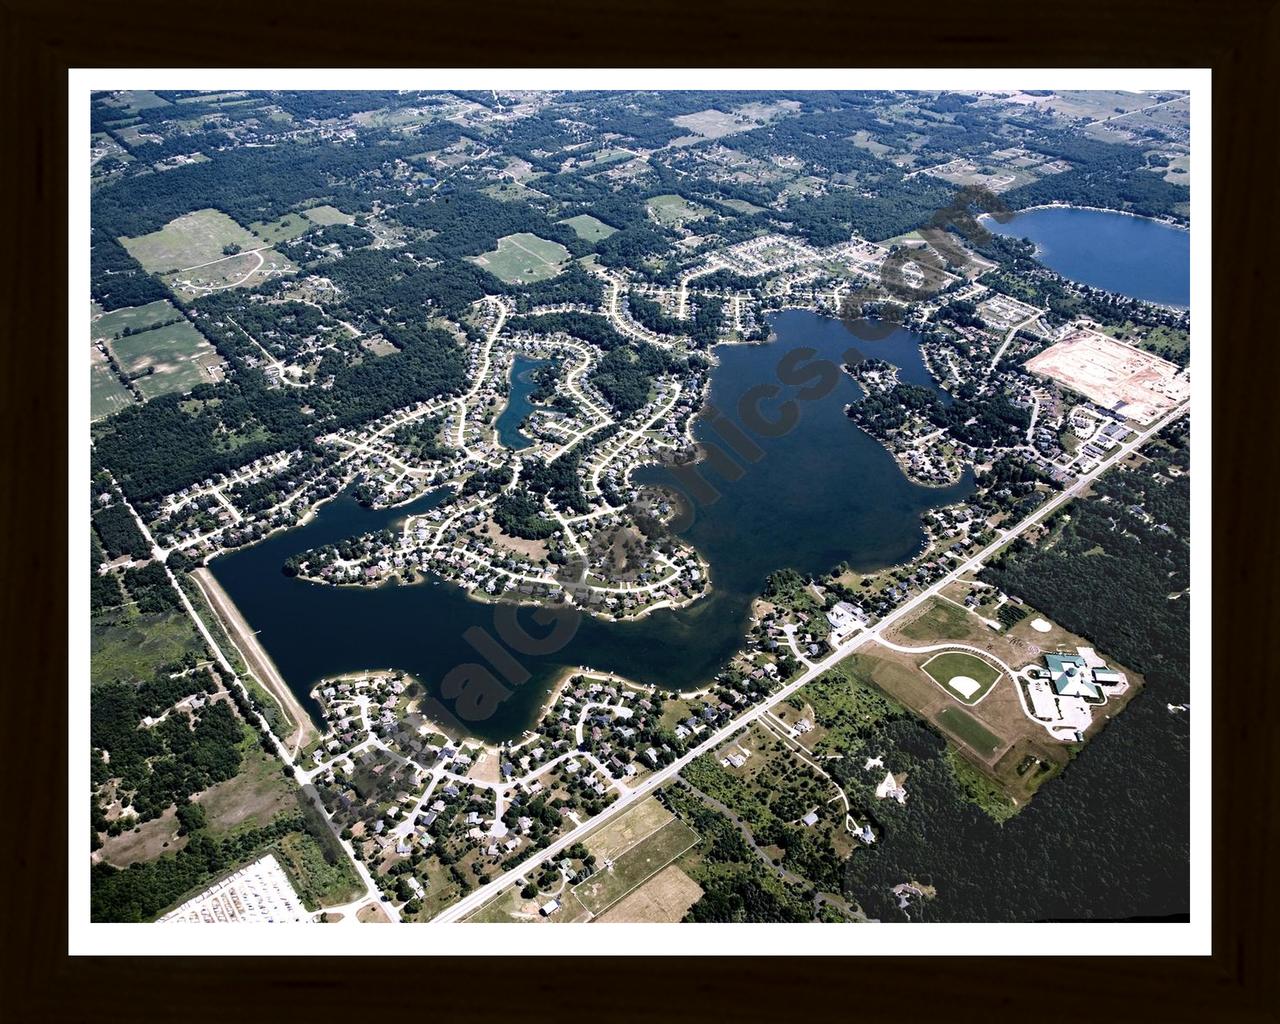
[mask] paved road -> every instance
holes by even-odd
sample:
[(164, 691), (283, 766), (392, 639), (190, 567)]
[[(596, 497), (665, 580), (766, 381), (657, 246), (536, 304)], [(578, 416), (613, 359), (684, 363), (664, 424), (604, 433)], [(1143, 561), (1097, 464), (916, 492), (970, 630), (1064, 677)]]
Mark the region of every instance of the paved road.
[(581, 839), (633, 803), (648, 796), (676, 775), (694, 759), (717, 748), (732, 736), (761, 717), (805, 685), (832, 668), (866, 643), (880, 639), (880, 633), (913, 612), (949, 584), (980, 565), (1010, 541), (1041, 521), (1093, 483), (1104, 471), (1122, 460), (1165, 427), (1189, 411), (1190, 403), (1186, 402), (1158, 420), (1132, 440), (1120, 446), (1091, 472), (1084, 475), (1010, 529), (1000, 531), (996, 538), (967, 561), (883, 618), (874, 629), (857, 632), (796, 679), (712, 734), (708, 738), (675, 761), (644, 779), (601, 814), (587, 821), (519, 865), (482, 886), (435, 917), (434, 922), (454, 922), (466, 917), (507, 887)]

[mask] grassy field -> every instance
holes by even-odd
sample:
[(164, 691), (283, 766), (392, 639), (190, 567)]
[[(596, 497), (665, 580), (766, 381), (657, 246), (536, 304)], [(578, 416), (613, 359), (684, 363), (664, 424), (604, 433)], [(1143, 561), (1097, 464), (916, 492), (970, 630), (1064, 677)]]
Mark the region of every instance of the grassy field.
[(152, 108), (170, 105), (168, 101), (158, 96), (153, 90), (121, 90), (103, 100), (105, 105), (118, 108), (133, 113)]
[(615, 233), (617, 229), (588, 214), (582, 214), (559, 222), (571, 228), (578, 236), (586, 241), (594, 243), (602, 240)]
[(936, 720), (948, 733), (958, 738), (984, 757), (989, 755), (1002, 745), (1002, 741), (971, 716), (958, 708), (948, 707), (938, 713)]
[(698, 841), (698, 834), (676, 818), (618, 856), (611, 868), (600, 871), (595, 875), (574, 887), (573, 894), (588, 911), (598, 916), (655, 874)]
[(474, 262), (483, 267), (505, 283), (529, 283), (544, 280), (557, 275), (569, 259), (569, 252), (560, 244), (529, 233), (519, 233), (499, 238), (496, 250), (473, 258)]
[(970, 637), (977, 622), (965, 609), (935, 597), (929, 603), (924, 611), (907, 624), (898, 627), (899, 635), (908, 639), (925, 642), (937, 642), (945, 640), (964, 640)]
[(313, 227), (316, 223), (301, 214), (291, 213), (271, 222), (256, 222), (249, 225), (249, 229), (260, 239), (270, 245), (297, 237)]
[(246, 739), (241, 745), (243, 759), (239, 773), (235, 777), (216, 784), (193, 798), (205, 809), (209, 834), (222, 835), (247, 825), (257, 827), (266, 826), (277, 814), (294, 810), (296, 799), (294, 786), (283, 777), (280, 761), (263, 751), (255, 733), (246, 727)]
[(600, 860), (613, 859), (640, 840), (672, 820), (673, 816), (655, 799), (651, 797), (631, 808), (586, 839), (585, 844), (590, 852)]
[(181, 659), (189, 650), (203, 657), (205, 648), (189, 619), (182, 613), (139, 613), (131, 607), (98, 614), (92, 617), (90, 630), (91, 650), (90, 682), (94, 684), (119, 679), (143, 680), (151, 678), (160, 667)]
[(354, 216), (344, 213), (331, 205), (321, 205), (302, 211), (306, 218), (315, 224), (322, 225), (342, 224), (351, 225), (354, 221)]
[(319, 841), (307, 832), (294, 832), (283, 836), (277, 847), (277, 855), (283, 870), (287, 873), (307, 910), (316, 910), (323, 906), (333, 906), (349, 902), (359, 896), (362, 886), (354, 872), (344, 857), (330, 864)]
[(699, 220), (709, 215), (712, 211), (705, 207), (691, 203), (678, 195), (671, 194), (653, 197), (647, 201), (648, 208), (659, 222), (666, 226), (674, 226), (689, 221)]
[(297, 269), (286, 257), (272, 249), (262, 249), (255, 252), (248, 252), (228, 258), (221, 259), (205, 267), (192, 269), (163, 276), (160, 280), (176, 294), (197, 297), (214, 291), (237, 287), (253, 288), (261, 284), (272, 276), (289, 273)]
[(126, 307), (95, 315), (91, 322), (91, 339), (96, 340), (109, 340), (118, 336), (125, 330), (143, 331), (161, 323), (168, 322), (181, 315), (177, 308), (168, 300), (157, 300), (146, 305), (137, 307)]
[(110, 341), (109, 346), (117, 361), (129, 376), (153, 366), (155, 371), (136, 380), (136, 385), (147, 399), (166, 393), (191, 391), (197, 384), (211, 382), (210, 368), (221, 364), (221, 358), (210, 344), (190, 322), (183, 320), (177, 323)]
[(91, 421), (97, 421), (113, 414), (133, 403), (134, 399), (132, 394), (119, 380), (111, 369), (106, 357), (96, 347), (91, 347), (91, 362), (90, 403)]
[(242, 249), (253, 249), (260, 243), (252, 234), (223, 212), (215, 209), (203, 209), (175, 218), (158, 231), (142, 236), (118, 239), (121, 243), (148, 272), (162, 273), (195, 267), (224, 258), (224, 246), (235, 244)]
[[(935, 656), (922, 665), (923, 670), (932, 678), (958, 699), (969, 704), (975, 703), (983, 697), (1001, 676), (1001, 672), (979, 657), (965, 652), (945, 652)], [(954, 677), (967, 677), (978, 684), (978, 689), (967, 695), (949, 684)]]
[(688, 910), (703, 895), (703, 889), (678, 866), (671, 864), (612, 906), (599, 920), (605, 923), (676, 923), (681, 921)]

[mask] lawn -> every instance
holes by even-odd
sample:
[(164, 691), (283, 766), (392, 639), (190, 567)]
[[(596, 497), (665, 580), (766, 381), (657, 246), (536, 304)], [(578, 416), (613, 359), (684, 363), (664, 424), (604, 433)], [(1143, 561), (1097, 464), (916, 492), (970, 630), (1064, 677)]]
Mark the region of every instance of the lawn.
[(317, 910), (324, 906), (335, 906), (355, 900), (362, 892), (362, 885), (344, 856), (330, 862), (320, 842), (308, 832), (293, 832), (283, 836), (276, 847), (278, 860), (293, 884), (304, 906), (309, 910)]
[(568, 250), (558, 243), (544, 239), (529, 233), (518, 233), (498, 239), (497, 250), (472, 258), (473, 262), (484, 268), (507, 284), (528, 283), (545, 280), (558, 274), (570, 257)]
[(947, 732), (960, 739), (983, 757), (990, 756), (1001, 744), (1001, 740), (970, 715), (958, 708), (948, 707), (937, 713), (937, 721)]
[(149, 368), (154, 371), (136, 379), (136, 385), (147, 399), (173, 392), (188, 392), (198, 384), (211, 382), (214, 378), (209, 369), (221, 365), (221, 358), (210, 344), (191, 323), (184, 321), (110, 341), (109, 345), (118, 363), (130, 377)]
[(342, 224), (349, 225), (354, 224), (354, 215), (344, 213), (331, 205), (321, 205), (303, 211), (304, 216), (315, 224), (322, 225)]
[(156, 232), (132, 238), (123, 237), (118, 240), (146, 270), (153, 273), (164, 273), (196, 267), (225, 257), (224, 246), (237, 245), (242, 249), (251, 249), (261, 244), (252, 234), (222, 211), (214, 209), (202, 209), (176, 218)]
[(117, 337), (127, 329), (131, 329), (136, 332), (146, 330), (158, 324), (170, 321), (182, 315), (170, 301), (166, 299), (155, 301), (143, 306), (135, 307), (125, 307), (108, 312), (94, 315), (91, 320), (91, 336), (93, 340), (103, 339), (108, 340)]
[(582, 214), (558, 222), (569, 227), (583, 240), (594, 243), (602, 240), (617, 232), (617, 229), (588, 214)]
[(665, 226), (674, 226), (689, 221), (702, 219), (713, 211), (705, 207), (691, 203), (678, 195), (670, 194), (657, 196), (648, 200), (647, 206), (657, 220)]
[[(932, 657), (920, 667), (949, 693), (966, 703), (972, 704), (981, 700), (1000, 677), (1002, 673), (980, 657), (964, 652), (945, 652)], [(960, 676), (971, 682), (967, 684), (952, 685), (952, 680)]]
[(91, 348), (91, 362), (90, 403), (91, 421), (97, 421), (113, 414), (130, 405), (134, 400), (132, 393), (122, 384), (111, 369), (106, 357), (96, 348)]
[(573, 893), (587, 910), (598, 916), (699, 841), (698, 834), (681, 821), (674, 819), (620, 855), (609, 869), (602, 869), (595, 875), (574, 887)]
[(182, 613), (139, 613), (131, 607), (93, 615), (90, 629), (91, 651), (90, 682), (94, 684), (120, 679), (148, 680), (163, 666), (178, 661), (190, 650), (201, 657), (205, 656), (205, 647), (189, 619)]
[(271, 222), (256, 222), (249, 225), (250, 230), (264, 242), (270, 245), (297, 237), (314, 227), (316, 222), (301, 214), (291, 213)]

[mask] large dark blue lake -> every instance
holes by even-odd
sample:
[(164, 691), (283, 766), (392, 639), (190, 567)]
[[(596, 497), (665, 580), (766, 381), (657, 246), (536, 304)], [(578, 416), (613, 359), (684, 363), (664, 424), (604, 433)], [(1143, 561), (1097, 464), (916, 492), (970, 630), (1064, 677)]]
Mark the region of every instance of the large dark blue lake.
[(1026, 210), (1002, 225), (990, 217), (983, 217), (982, 224), (994, 233), (1028, 239), (1036, 244), (1040, 261), (1071, 280), (1154, 303), (1184, 307), (1190, 302), (1190, 232), (1153, 220), (1116, 213), (1067, 207)]
[[(1187, 903), (1187, 721), (1166, 712), (1164, 702), (1186, 700), (1183, 693), (1143, 693), (1013, 820), (999, 827), (960, 796), (940, 756), (921, 762), (910, 780), (906, 818), (859, 857), (856, 897), (884, 920), (902, 919), (887, 891), (891, 884), (915, 878), (939, 889), (924, 915), (932, 920), (1005, 921), (1132, 918), (1186, 913)], [(590, 665), (675, 689), (697, 686), (711, 676), (741, 643), (750, 603), (769, 572), (786, 565), (813, 572), (847, 561), (859, 569), (896, 563), (920, 550), (922, 510), (963, 498), (973, 482), (935, 491), (910, 484), (887, 453), (841, 413), (859, 390), (845, 374), (827, 396), (798, 403), (801, 418), (793, 430), (780, 438), (753, 437), (765, 454), (733, 481), (705, 469), (720, 498), (697, 506), (685, 537), (699, 547), (712, 565), (713, 594), (681, 611), (663, 610), (635, 623), (608, 623), (587, 617), (565, 648), (547, 657), (521, 659), (531, 675), (487, 720), (467, 723), (471, 733), (490, 740), (514, 736), (531, 723), (551, 682), (564, 666)], [(321, 676), (363, 669), (399, 667), (434, 687), (454, 665), (484, 661), (462, 636), (475, 625), (495, 635), (493, 607), (472, 601), (448, 583), (366, 589), (320, 587), (283, 576), (280, 566), (289, 555), (354, 533), (376, 529), (444, 500), (438, 492), (399, 510), (370, 512), (345, 495), (328, 503), (311, 523), (214, 562), (212, 568), (295, 691), (303, 698)], [(778, 384), (778, 364), (792, 349), (810, 349), (796, 366), (843, 362), (849, 348), (896, 363), (907, 381), (931, 386), (914, 336), (900, 330), (880, 342), (859, 341), (841, 322), (789, 311), (771, 319), (777, 339), (769, 345), (721, 347), (710, 396), (713, 405), (735, 419), (738, 401), (751, 387)], [(775, 401), (761, 408), (769, 416), (800, 388), (781, 385)], [(637, 472), (637, 479), (671, 482), (668, 471), (654, 466)], [(718, 437), (710, 421), (700, 420), (695, 434), (708, 443)]]
[[(719, 347), (710, 401), (734, 420), (742, 394), (759, 385), (776, 385), (778, 394), (759, 408), (773, 419), (783, 401), (794, 400), (800, 416), (794, 428), (781, 437), (752, 436), (762, 453), (758, 461), (736, 458), (744, 472), (730, 480), (709, 466), (701, 473), (719, 495), (713, 503), (697, 504), (684, 537), (700, 549), (711, 566), (712, 593), (684, 609), (660, 609), (639, 622), (615, 623), (584, 616), (572, 639), (553, 655), (520, 658), (530, 675), (487, 719), (466, 722), (475, 736), (496, 740), (515, 736), (532, 723), (551, 680), (565, 667), (584, 665), (673, 689), (695, 688), (710, 679), (742, 643), (750, 604), (770, 572), (788, 565), (804, 572), (824, 571), (844, 561), (861, 570), (899, 563), (923, 547), (922, 512), (966, 497), (973, 485), (969, 476), (951, 488), (926, 488), (910, 483), (884, 449), (843, 415), (844, 405), (860, 396), (858, 385), (835, 369), (855, 350), (899, 364), (906, 380), (932, 385), (920, 357), (917, 337), (899, 329), (882, 341), (861, 342), (840, 321), (792, 310), (772, 318), (776, 339), (769, 345)], [(354, 534), (382, 528), (446, 499), (436, 492), (398, 510), (368, 511), (345, 495), (325, 504), (311, 523), (215, 561), (211, 568), (294, 690), (310, 708), (309, 690), (323, 676), (372, 668), (403, 668), (433, 687), (456, 665), (484, 661), (462, 635), (476, 625), (496, 635), (494, 606), (473, 601), (446, 581), (370, 589), (324, 587), (285, 577), (280, 568), (289, 555)], [(806, 349), (795, 361), (799, 384), (780, 384), (777, 367), (789, 351)], [(797, 398), (802, 389), (815, 383), (824, 363), (832, 388), (820, 398)], [(637, 482), (679, 483), (664, 467), (637, 470)], [(701, 441), (714, 442), (718, 434), (702, 419), (694, 430)], [(546, 632), (530, 622), (530, 633)]]

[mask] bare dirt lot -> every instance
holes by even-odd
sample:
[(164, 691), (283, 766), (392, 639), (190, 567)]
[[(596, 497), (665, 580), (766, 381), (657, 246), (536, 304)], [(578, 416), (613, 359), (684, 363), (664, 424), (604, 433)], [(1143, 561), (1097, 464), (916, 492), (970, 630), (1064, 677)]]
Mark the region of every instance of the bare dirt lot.
[(1050, 377), (1103, 406), (1141, 424), (1149, 423), (1188, 397), (1190, 392), (1189, 379), (1175, 364), (1091, 330), (1077, 330), (1027, 362), (1026, 369)]

